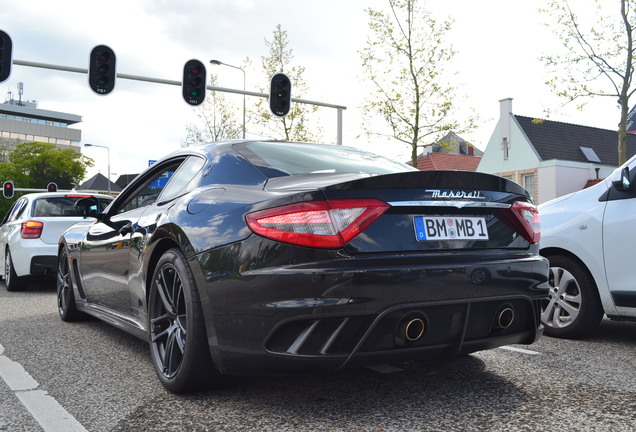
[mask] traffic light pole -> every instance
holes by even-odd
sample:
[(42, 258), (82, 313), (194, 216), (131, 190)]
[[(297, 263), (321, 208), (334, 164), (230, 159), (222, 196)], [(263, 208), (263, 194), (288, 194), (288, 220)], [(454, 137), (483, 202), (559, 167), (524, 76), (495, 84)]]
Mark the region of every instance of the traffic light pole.
[[(330, 108), (337, 110), (337, 144), (342, 146), (343, 140), (342, 134), (343, 130), (342, 126), (343, 120), (343, 111), (347, 108), (345, 106), (296, 98), (291, 98), (292, 102)], [(13, 59), (13, 64), (15, 65), (40, 68), (54, 70), (77, 73), (88, 74), (88, 69), (42, 63)], [(182, 82), (180, 81), (162, 79), (121, 73), (116, 73), (117, 78), (154, 83), (167, 85), (182, 86)], [(244, 90), (207, 85), (207, 90), (265, 98), (269, 98), (269, 94)]]
[[(31, 193), (38, 192), (50, 192), (49, 190), (40, 188), (14, 188), (15, 192), (27, 192)], [(72, 190), (66, 189), (57, 189), (56, 192), (69, 192)]]

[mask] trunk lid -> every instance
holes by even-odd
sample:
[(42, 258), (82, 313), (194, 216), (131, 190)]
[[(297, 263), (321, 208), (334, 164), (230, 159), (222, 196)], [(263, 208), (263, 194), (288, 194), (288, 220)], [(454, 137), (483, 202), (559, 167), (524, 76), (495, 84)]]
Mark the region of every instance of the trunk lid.
[[(419, 171), (367, 177), (325, 186), (322, 190), (327, 200), (362, 198), (377, 198), (391, 205), (384, 214), (348, 243), (344, 248), (351, 253), (390, 252), (404, 252), (434, 250), (475, 250), (505, 248), (527, 249), (530, 243), (525, 237), (522, 213), (516, 214), (512, 205), (519, 200), (533, 208), (531, 199), (525, 189), (513, 182), (497, 176), (475, 172), (453, 171)], [(535, 221), (538, 229), (538, 216)]]

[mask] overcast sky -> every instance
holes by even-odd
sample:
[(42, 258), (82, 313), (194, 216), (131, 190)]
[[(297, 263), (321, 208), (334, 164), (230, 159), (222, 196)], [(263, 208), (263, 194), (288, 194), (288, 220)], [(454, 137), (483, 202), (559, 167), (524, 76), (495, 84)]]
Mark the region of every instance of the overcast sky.
[[(94, 46), (104, 44), (113, 48), (117, 57), (117, 72), (180, 81), (184, 63), (193, 58), (204, 61), (209, 73), (216, 73), (220, 87), (242, 88), (243, 76), (239, 70), (207, 64), (211, 58), (241, 66), (246, 57), (252, 58), (254, 69), (247, 71), (247, 90), (257, 91), (263, 79), (257, 68), (262, 56), (269, 55), (263, 39), (270, 39), (277, 23), (287, 32), (295, 64), (304, 66), (309, 92), (296, 97), (347, 106), (344, 116), (344, 144), (365, 148), (365, 140), (358, 138), (360, 127), (359, 107), (362, 102), (359, 52), (364, 46), (368, 33), (366, 8), (385, 9), (388, 0), (115, 0), (98, 2), (82, 0), (0, 0), (0, 28), (13, 38), (13, 59), (82, 68), (88, 68), (88, 56)], [(513, 98), (513, 112), (520, 115), (542, 117), (545, 109), (554, 107), (559, 103), (545, 86), (546, 75), (539, 56), (558, 43), (544, 25), (546, 17), (536, 11), (546, 1), (508, 0), (429, 0), (425, 3), (438, 19), (453, 18), (455, 22), (449, 37), (458, 53), (454, 63), (458, 93), (466, 95), (466, 102), (482, 119), (480, 129), (464, 137), (483, 150), (496, 124), (500, 98)], [(17, 99), (17, 83), (24, 83), (24, 100), (37, 100), (39, 108), (81, 115), (83, 121), (75, 127), (82, 129), (82, 142), (107, 146), (110, 150), (112, 181), (120, 174), (139, 173), (151, 161), (179, 148), (186, 135), (186, 125), (196, 121), (196, 109), (183, 102), (180, 87), (118, 79), (114, 91), (106, 96), (95, 95), (89, 88), (86, 75), (14, 65), (10, 79), (1, 84), (5, 100), (10, 90)], [(566, 109), (553, 116), (555, 120), (610, 129), (617, 127), (619, 112), (614, 100), (605, 99), (592, 102), (584, 112)], [(322, 108), (320, 117), (326, 141), (335, 142), (336, 111)], [(402, 161), (409, 160), (409, 149), (394, 142), (372, 150)], [(98, 172), (107, 173), (106, 150), (86, 147), (83, 152), (96, 160), (96, 168), (89, 170), (89, 177)], [(240, 108), (241, 96), (231, 96)]]

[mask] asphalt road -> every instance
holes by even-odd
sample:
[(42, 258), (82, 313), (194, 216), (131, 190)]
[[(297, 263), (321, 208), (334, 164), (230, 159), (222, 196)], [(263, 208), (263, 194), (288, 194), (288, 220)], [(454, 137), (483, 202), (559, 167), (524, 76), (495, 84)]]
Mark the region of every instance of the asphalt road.
[(0, 282), (0, 431), (242, 431), (372, 431), (376, 432), (439, 431), (636, 431), (636, 324), (604, 321), (593, 337), (580, 341), (559, 340), (545, 337), (532, 346), (515, 346), (477, 353), (450, 361), (405, 365), (381, 365), (376, 369), (365, 368), (327, 375), (235, 378), (220, 390), (184, 396), (174, 395), (164, 390), (156, 378), (150, 362), (147, 344), (97, 320), (65, 324), (57, 316), (53, 283), (35, 283), (28, 291), (10, 294)]

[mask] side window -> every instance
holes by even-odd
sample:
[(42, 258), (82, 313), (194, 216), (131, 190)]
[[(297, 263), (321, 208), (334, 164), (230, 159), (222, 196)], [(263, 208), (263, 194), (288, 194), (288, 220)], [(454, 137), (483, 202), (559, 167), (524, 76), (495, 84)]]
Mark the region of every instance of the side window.
[(23, 214), (26, 207), (27, 201), (27, 199), (21, 198), (21, 199), (17, 201), (15, 205), (9, 214), (8, 221), (10, 222), (16, 220)]
[(169, 180), (168, 184), (164, 187), (161, 193), (161, 201), (166, 201), (175, 198), (185, 191), (188, 185), (201, 170), (205, 162), (206, 161), (202, 158), (192, 156), (187, 159), (172, 176)]
[(103, 212), (106, 208), (112, 201), (112, 199), (105, 199), (99, 198), (101, 199), (98, 199), (100, 205), (99, 212)]
[(175, 160), (171, 163), (167, 163), (162, 164), (163, 168), (149, 172), (147, 176), (142, 177), (131, 194), (117, 205), (117, 209), (113, 209), (115, 213), (123, 213), (155, 203), (160, 196), (162, 201), (169, 200), (176, 197), (187, 190), (188, 186), (196, 176), (200, 173), (201, 169), (205, 163), (205, 159), (194, 156)]
[(149, 175), (142, 178), (130, 195), (117, 205), (114, 210), (116, 214), (127, 212), (132, 210), (150, 205), (154, 203), (168, 183), (175, 172), (179, 167), (183, 163), (184, 159), (179, 159), (170, 164), (166, 165), (161, 169), (153, 172)]
[(9, 221), (11, 214), (18, 208), (20, 201), (20, 200), (16, 201), (15, 201), (6, 213), (2, 221), (2, 225), (3, 224)]
[(633, 184), (635, 181), (636, 183), (636, 158), (630, 162), (628, 163), (629, 171), (630, 182)]

